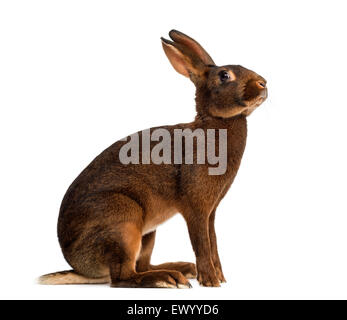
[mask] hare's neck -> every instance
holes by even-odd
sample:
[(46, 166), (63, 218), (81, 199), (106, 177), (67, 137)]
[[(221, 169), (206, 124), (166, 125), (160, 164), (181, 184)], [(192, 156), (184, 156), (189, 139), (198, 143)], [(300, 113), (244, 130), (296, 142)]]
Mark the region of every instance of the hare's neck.
[(206, 116), (208, 117), (203, 117), (199, 115), (197, 115), (193, 123), (194, 123), (194, 127), (199, 128), (206, 129), (204, 130), (211, 129), (227, 129), (228, 133), (235, 132), (243, 133), (242, 136), (247, 133), (247, 121), (245, 116), (241, 115), (230, 118), (217, 118)]
[[(203, 120), (195, 119), (193, 128), (202, 128), (206, 133), (204, 134), (208, 137), (207, 133), (210, 128), (216, 130), (215, 137), (215, 146), (218, 145), (219, 151), (219, 157), (224, 157), (223, 154), (227, 154), (225, 159), (227, 164), (225, 177), (232, 180), (235, 176), (239, 168), (246, 144), (247, 136), (247, 121), (245, 116), (239, 116), (229, 119), (217, 119)], [(227, 139), (225, 142), (225, 136)]]
[[(228, 159), (232, 158), (234, 160), (230, 163), (240, 163), (246, 145), (247, 135), (247, 121), (245, 116), (241, 115), (228, 119), (218, 119), (216, 118), (200, 120), (202, 119), (195, 119), (193, 127), (196, 128), (202, 128), (205, 132), (209, 129), (215, 129), (216, 131), (226, 129), (227, 131), (227, 149)], [(217, 133), (215, 136), (218, 141), (220, 136), (220, 135)]]

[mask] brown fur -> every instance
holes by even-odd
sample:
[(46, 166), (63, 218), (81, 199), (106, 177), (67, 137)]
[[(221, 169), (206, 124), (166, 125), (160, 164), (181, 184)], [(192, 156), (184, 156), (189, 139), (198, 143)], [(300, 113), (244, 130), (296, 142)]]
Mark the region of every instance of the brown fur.
[[(95, 158), (70, 186), (61, 204), (58, 226), (58, 237), (64, 256), (74, 271), (64, 276), (58, 273), (40, 278), (43, 283), (80, 283), (82, 279), (87, 283), (110, 280), (113, 287), (190, 287), (187, 277), (197, 277), (202, 286), (218, 286), (225, 280), (218, 254), (214, 223), (216, 208), (232, 184), (239, 167), (246, 143), (247, 129), (246, 115), (250, 114), (267, 96), (264, 79), (255, 73), (240, 66), (233, 65), (217, 67), (211, 58), (197, 42), (180, 32), (172, 30), (169, 35), (173, 41), (162, 39), (163, 48), (171, 63), (178, 72), (190, 78), (196, 86), (196, 103), (197, 115), (194, 122), (160, 127), (167, 129), (173, 137), (173, 130), (178, 128), (203, 129), (227, 129), (228, 144), (227, 159), (227, 169), (224, 175), (208, 175), (208, 164), (122, 164), (119, 159), (119, 150), (127, 141), (118, 141)], [(155, 228), (178, 212), (182, 214), (187, 224), (191, 241), (196, 257), (196, 264), (180, 262), (151, 266), (150, 261), (155, 239)], [(223, 69), (231, 75), (229, 80), (223, 82), (220, 75)]]

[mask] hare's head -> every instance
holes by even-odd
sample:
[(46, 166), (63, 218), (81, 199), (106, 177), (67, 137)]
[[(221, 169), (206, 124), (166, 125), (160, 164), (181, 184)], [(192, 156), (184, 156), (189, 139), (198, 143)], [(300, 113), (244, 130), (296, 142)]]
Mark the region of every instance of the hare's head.
[(247, 116), (267, 98), (266, 80), (256, 73), (241, 66), (237, 65), (216, 66), (209, 54), (196, 41), (184, 34), (173, 29), (169, 34), (172, 41), (162, 38), (162, 44), (165, 52), (170, 62), (176, 71), (185, 76), (190, 78), (196, 87), (196, 91), (197, 109), (198, 115), (204, 117), (209, 116), (223, 118), (230, 118), (242, 114)]

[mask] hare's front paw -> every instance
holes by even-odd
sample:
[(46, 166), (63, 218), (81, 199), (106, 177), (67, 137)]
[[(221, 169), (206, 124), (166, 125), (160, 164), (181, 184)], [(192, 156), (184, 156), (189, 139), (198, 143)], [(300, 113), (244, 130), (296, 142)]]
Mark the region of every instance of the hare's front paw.
[(199, 266), (198, 264), (198, 274), (197, 279), (200, 284), (201, 285), (207, 287), (220, 287), (220, 282), (216, 274), (216, 272), (212, 264), (208, 266)]

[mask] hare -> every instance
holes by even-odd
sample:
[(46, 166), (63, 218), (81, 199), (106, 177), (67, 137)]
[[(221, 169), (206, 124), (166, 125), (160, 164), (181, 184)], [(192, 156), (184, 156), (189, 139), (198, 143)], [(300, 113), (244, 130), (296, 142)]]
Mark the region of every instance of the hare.
[[(176, 129), (201, 129), (205, 132), (210, 129), (223, 129), (227, 132), (226, 171), (222, 174), (209, 175), (208, 163), (164, 163), (160, 164), (148, 163), (131, 163), (125, 164), (120, 161), (119, 153), (128, 140), (118, 141), (105, 150), (88, 165), (70, 186), (65, 195), (61, 205), (58, 223), (58, 236), (63, 255), (74, 270), (48, 274), (39, 278), (40, 284), (63, 284), (110, 283), (112, 287), (169, 288), (191, 288), (188, 278), (196, 278), (201, 286), (216, 287), (225, 281), (218, 253), (214, 224), (216, 209), (230, 187), (237, 173), (246, 144), (247, 130), (247, 118), (267, 97), (266, 80), (254, 72), (238, 65), (216, 66), (213, 60), (197, 41), (178, 31), (173, 30), (168, 34), (173, 41), (161, 38), (164, 51), (175, 70), (191, 80), (196, 88), (196, 116), (194, 122), (160, 127), (172, 135)], [(157, 227), (177, 213), (181, 213), (186, 222), (191, 242), (196, 258), (196, 265), (188, 262), (173, 262), (156, 265), (150, 263)], [(193, 151), (195, 156), (199, 151), (195, 145)], [(151, 140), (150, 149), (156, 144)], [(138, 132), (140, 139), (144, 133)], [(217, 136), (216, 144), (220, 143)]]

